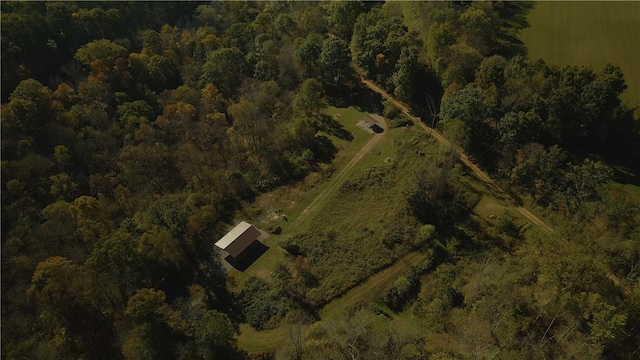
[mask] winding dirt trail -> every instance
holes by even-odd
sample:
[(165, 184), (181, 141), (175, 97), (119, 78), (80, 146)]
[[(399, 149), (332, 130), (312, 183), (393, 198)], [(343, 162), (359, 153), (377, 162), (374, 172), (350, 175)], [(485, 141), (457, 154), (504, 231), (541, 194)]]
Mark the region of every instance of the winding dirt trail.
[(342, 296), (334, 299), (328, 303), (321, 309), (320, 314), (321, 318), (333, 315), (339, 314), (339, 311), (344, 309), (360, 300), (371, 298), (372, 294), (379, 293), (385, 289), (380, 284), (389, 284), (398, 278), (402, 273), (408, 269), (415, 263), (424, 256), (423, 254), (412, 252), (399, 259), (392, 265), (372, 275), (362, 283), (345, 292)]
[[(423, 122), (418, 117), (414, 116), (409, 112), (408, 107), (400, 102), (389, 94), (383, 89), (369, 80), (362, 78), (361, 81), (369, 88), (378, 93), (397, 106), (402, 112), (406, 116), (414, 121), (418, 125), (427, 131), (440, 142), (453, 148), (458, 154), (460, 159), (467, 167), (471, 169), (474, 174), (492, 190), (500, 195), (511, 203), (515, 202), (513, 198), (501, 188), (491, 179), (489, 175), (484, 172), (475, 164), (467, 156), (459, 147), (455, 146), (440, 134), (437, 130), (430, 127)], [(517, 210), (530, 221), (545, 231), (546, 231), (554, 234), (555, 230), (524, 207), (518, 206)]]
[[(453, 147), (458, 154), (460, 159), (466, 166), (472, 170), (474, 174), (492, 190), (513, 204), (515, 200), (501, 188), (491, 178), (469, 159), (467, 155), (458, 147), (454, 145), (445, 138), (436, 130), (423, 123), (420, 118), (412, 115), (409, 111), (407, 106), (400, 102), (374, 83), (362, 77), (361, 81), (372, 90), (378, 93), (397, 106), (402, 112), (406, 116), (413, 120), (419, 126), (426, 130), (440, 142)], [(525, 217), (534, 224), (543, 230), (549, 233), (555, 233), (555, 229), (533, 214), (527, 209), (521, 206), (515, 208)], [(622, 289), (625, 293), (629, 293), (630, 289), (612, 271), (608, 271), (606, 276), (618, 287)]]
[(326, 198), (337, 190), (347, 178), (349, 172), (386, 134), (387, 129), (386, 120), (382, 117), (375, 117), (382, 123), (384, 131), (378, 134), (373, 134), (372, 137), (349, 162), (339, 173), (333, 176), (331, 182), (298, 216), (298, 220), (302, 220), (306, 216), (316, 210), (319, 204)]

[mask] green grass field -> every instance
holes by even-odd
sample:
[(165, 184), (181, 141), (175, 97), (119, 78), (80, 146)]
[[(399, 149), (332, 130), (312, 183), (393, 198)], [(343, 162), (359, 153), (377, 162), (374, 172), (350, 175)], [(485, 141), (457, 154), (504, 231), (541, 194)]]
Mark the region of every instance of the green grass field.
[(241, 324), (239, 329), (240, 334), (236, 338), (238, 347), (249, 352), (251, 354), (259, 353), (277, 348), (281, 346), (289, 340), (284, 325), (271, 330), (257, 331), (247, 324)]
[(621, 67), (628, 89), (621, 95), (623, 102), (633, 106), (640, 106), (640, 61), (638, 56), (640, 52), (640, 2), (636, 1), (587, 2), (559, 1), (537, 2), (527, 17), (531, 26), (520, 34), (532, 58), (542, 58), (547, 63), (561, 66), (570, 65), (590, 66), (599, 73), (607, 62)]
[[(405, 245), (389, 248), (383, 244), (384, 240), (390, 237), (390, 232), (405, 232), (413, 234), (415, 225), (405, 214), (403, 196), (404, 179), (411, 175), (413, 162), (417, 160), (414, 154), (401, 155), (392, 145), (394, 139), (411, 137), (411, 133), (421, 133), (416, 129), (401, 129), (389, 129), (385, 141), (378, 143), (351, 171), (347, 179), (333, 189), (332, 194), (326, 197), (318, 206), (318, 210), (293, 229), (288, 229), (287, 235), (294, 237), (303, 236), (305, 245), (313, 255), (309, 255), (310, 264), (321, 285), (309, 291), (308, 296), (315, 303), (331, 300), (382, 268), (389, 266), (397, 259), (405, 255), (410, 249)], [(326, 245), (318, 245), (323, 251), (317, 253), (315, 244), (321, 243)], [(384, 160), (389, 156), (394, 160), (387, 164)]]

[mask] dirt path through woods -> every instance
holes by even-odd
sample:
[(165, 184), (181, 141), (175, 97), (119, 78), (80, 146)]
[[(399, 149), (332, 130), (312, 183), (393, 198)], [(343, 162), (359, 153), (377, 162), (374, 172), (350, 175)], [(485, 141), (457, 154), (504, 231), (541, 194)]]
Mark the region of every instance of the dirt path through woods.
[[(406, 116), (414, 121), (414, 123), (426, 130), (441, 143), (452, 147), (458, 154), (461, 161), (483, 182), (492, 190), (511, 203), (515, 202), (513, 198), (495, 183), (491, 178), (469, 159), (467, 155), (458, 147), (454, 145), (445, 138), (436, 130), (428, 126), (417, 117), (412, 115), (409, 111), (407, 106), (403, 104), (389, 94), (383, 89), (369, 80), (362, 78), (362, 82), (368, 87), (381, 95), (398, 107), (402, 112)], [(530, 221), (547, 232), (554, 233), (554, 229), (529, 211), (529, 210), (520, 206), (516, 209)]]

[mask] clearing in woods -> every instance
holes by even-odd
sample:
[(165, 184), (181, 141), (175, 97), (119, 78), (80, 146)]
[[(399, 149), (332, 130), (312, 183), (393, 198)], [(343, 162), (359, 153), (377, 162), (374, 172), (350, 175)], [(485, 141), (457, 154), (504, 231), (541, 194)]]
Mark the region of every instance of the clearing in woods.
[[(331, 106), (324, 110), (336, 121), (333, 125), (335, 132), (343, 134), (339, 137), (334, 134), (325, 134), (336, 147), (338, 151), (332, 163), (335, 167), (335, 173), (326, 181), (322, 181), (318, 176), (312, 176), (301, 183), (293, 186), (285, 186), (268, 193), (259, 196), (243, 215), (246, 219), (251, 219), (253, 224), (262, 229), (268, 230), (280, 226), (283, 232), (288, 233), (300, 226), (303, 212), (309, 213), (312, 209), (321, 208), (328, 195), (332, 193), (346, 177), (349, 172), (364, 156), (371, 147), (381, 140), (381, 136), (386, 132), (374, 136), (370, 135), (359, 129), (355, 125), (366, 113), (360, 111), (353, 107), (345, 108), (336, 108)], [(270, 273), (276, 263), (287, 260), (286, 252), (278, 246), (279, 235), (272, 235), (262, 243), (270, 248), (250, 265), (247, 271), (238, 271), (233, 269), (228, 273), (234, 280), (236, 290), (241, 289), (245, 281), (253, 274), (270, 281)], [(284, 221), (275, 209), (280, 209), (281, 212), (294, 221)], [(382, 125), (386, 127), (384, 120), (378, 120)], [(327, 188), (334, 189), (327, 192)]]
[[(640, 68), (634, 65), (635, 58), (631, 57), (640, 47), (640, 37), (632, 30), (640, 28), (640, 3), (550, 3), (538, 3), (528, 18), (533, 28), (525, 31), (522, 35), (532, 57), (541, 57), (551, 64), (563, 65), (574, 64), (591, 66), (599, 72), (608, 61), (621, 67), (629, 88), (622, 96), (627, 102), (640, 100)], [(421, 257), (419, 253), (408, 253), (390, 266), (370, 277), (362, 283), (325, 305), (320, 312), (322, 318), (335, 316), (343, 309), (359, 300), (374, 300), (376, 294)], [(554, 229), (522, 206), (515, 206), (512, 198), (505, 192), (485, 173), (469, 160), (463, 152), (457, 149), (461, 160), (473, 173), (478, 180), (493, 197), (485, 193), (485, 206), (492, 209), (512, 209), (536, 226), (547, 232), (554, 233)], [(346, 165), (336, 173), (326, 185), (300, 213), (293, 225), (296, 227), (313, 213), (323, 208), (328, 199), (332, 198), (353, 168), (382, 138), (383, 133), (368, 140)], [(242, 324), (238, 344), (252, 353), (275, 348), (287, 341), (286, 329), (280, 327), (273, 330), (258, 332)], [(447, 147), (453, 145), (440, 134), (409, 113), (408, 108), (370, 81), (363, 79), (363, 83), (395, 104), (408, 117)], [(618, 286), (624, 287), (614, 274), (606, 274)], [(406, 13), (407, 7), (401, 9)]]
[(535, 2), (535, 6), (528, 15), (529, 28), (523, 30), (520, 37), (528, 49), (528, 56), (533, 59), (541, 58), (547, 63), (560, 66), (574, 65), (591, 66), (595, 72), (600, 72), (606, 63), (611, 63), (620, 66), (628, 87), (621, 96), (622, 100), (631, 106), (640, 106), (640, 66), (638, 66), (638, 50), (640, 46), (640, 1), (596, 1), (592, 2), (562, 1)]
[(338, 174), (334, 175), (330, 181), (330, 183), (302, 212), (298, 217), (298, 221), (303, 219), (303, 217), (316, 210), (321, 203), (330, 195), (335, 192), (348, 176), (350, 170), (379, 142), (386, 133), (388, 129), (384, 118), (380, 116), (375, 116), (376, 120), (380, 123), (385, 131), (379, 134), (373, 134), (372, 137)]
[[(360, 284), (352, 288), (328, 303), (321, 309), (320, 316), (324, 319), (339, 315), (341, 310), (359, 301), (375, 301), (380, 292), (396, 279), (398, 275), (422, 258), (422, 254), (411, 252), (401, 257), (389, 266), (370, 276)], [(338, 171), (318, 195), (314, 194), (313, 199), (286, 229), (287, 233), (294, 232), (301, 227), (307, 226), (307, 222), (320, 215), (327, 215), (319, 211), (325, 207), (335, 195), (352, 172), (354, 166), (374, 148), (378, 148), (383, 134), (378, 134), (369, 139), (345, 166)], [(462, 162), (469, 167), (483, 188), (482, 192), (486, 194), (493, 194), (492, 203), (502, 203), (502, 207), (511, 208), (545, 231), (554, 232), (551, 227), (524, 208), (511, 205), (513, 201), (491, 178), (468, 159), (466, 155), (458, 150)], [(282, 346), (288, 339), (284, 326), (268, 331), (256, 331), (243, 324), (241, 328), (241, 334), (237, 337), (239, 346), (251, 352), (257, 352), (269, 350)], [(403, 113), (414, 121), (416, 125), (431, 133), (433, 137), (446, 146), (451, 146), (450, 142), (435, 130), (428, 127), (417, 118), (410, 114), (406, 106), (396, 100), (372, 82), (363, 79), (363, 83), (373, 90), (387, 98), (401, 109)], [(262, 337), (268, 338), (270, 341), (260, 341)]]

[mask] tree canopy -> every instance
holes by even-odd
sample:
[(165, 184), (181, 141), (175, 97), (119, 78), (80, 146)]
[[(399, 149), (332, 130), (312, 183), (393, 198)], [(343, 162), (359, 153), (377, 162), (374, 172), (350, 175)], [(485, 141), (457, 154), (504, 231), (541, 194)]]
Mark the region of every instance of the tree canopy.
[[(633, 358), (640, 340), (636, 326), (640, 321), (640, 206), (632, 186), (640, 169), (640, 111), (623, 105), (618, 98), (627, 86), (620, 68), (611, 64), (598, 69), (570, 66), (560, 68), (528, 57), (519, 36), (530, 2), (446, 2), (386, 3), (351, 1), (309, 2), (34, 2), (2, 1), (2, 108), (2, 358), (121, 359), (372, 358), (442, 359), (476, 357)], [(211, 242), (238, 218), (266, 217), (256, 199), (280, 196), (284, 190), (303, 194), (332, 176), (342, 143), (360, 143), (328, 111), (351, 106), (366, 111), (383, 108), (396, 137), (384, 144), (398, 153), (383, 167), (367, 165), (339, 183), (331, 211), (347, 205), (365, 208), (364, 191), (395, 191), (384, 203), (392, 209), (379, 220), (382, 231), (345, 224), (345, 232), (301, 230), (277, 241), (285, 259), (258, 276), (250, 272), (237, 283)], [(483, 204), (474, 181), (455, 159), (458, 146), (486, 171), (513, 197), (564, 224), (557, 233), (537, 233), (507, 210), (484, 222), (474, 212)], [(379, 290), (377, 302), (351, 304), (334, 319), (321, 318), (321, 307), (410, 253), (414, 261)], [(381, 103), (360, 81), (360, 76), (374, 82), (444, 133), (455, 147), (438, 151), (391, 100)], [(243, 326), (287, 331), (291, 342), (272, 353), (250, 354), (235, 341)], [(364, 250), (353, 238), (373, 245)]]

